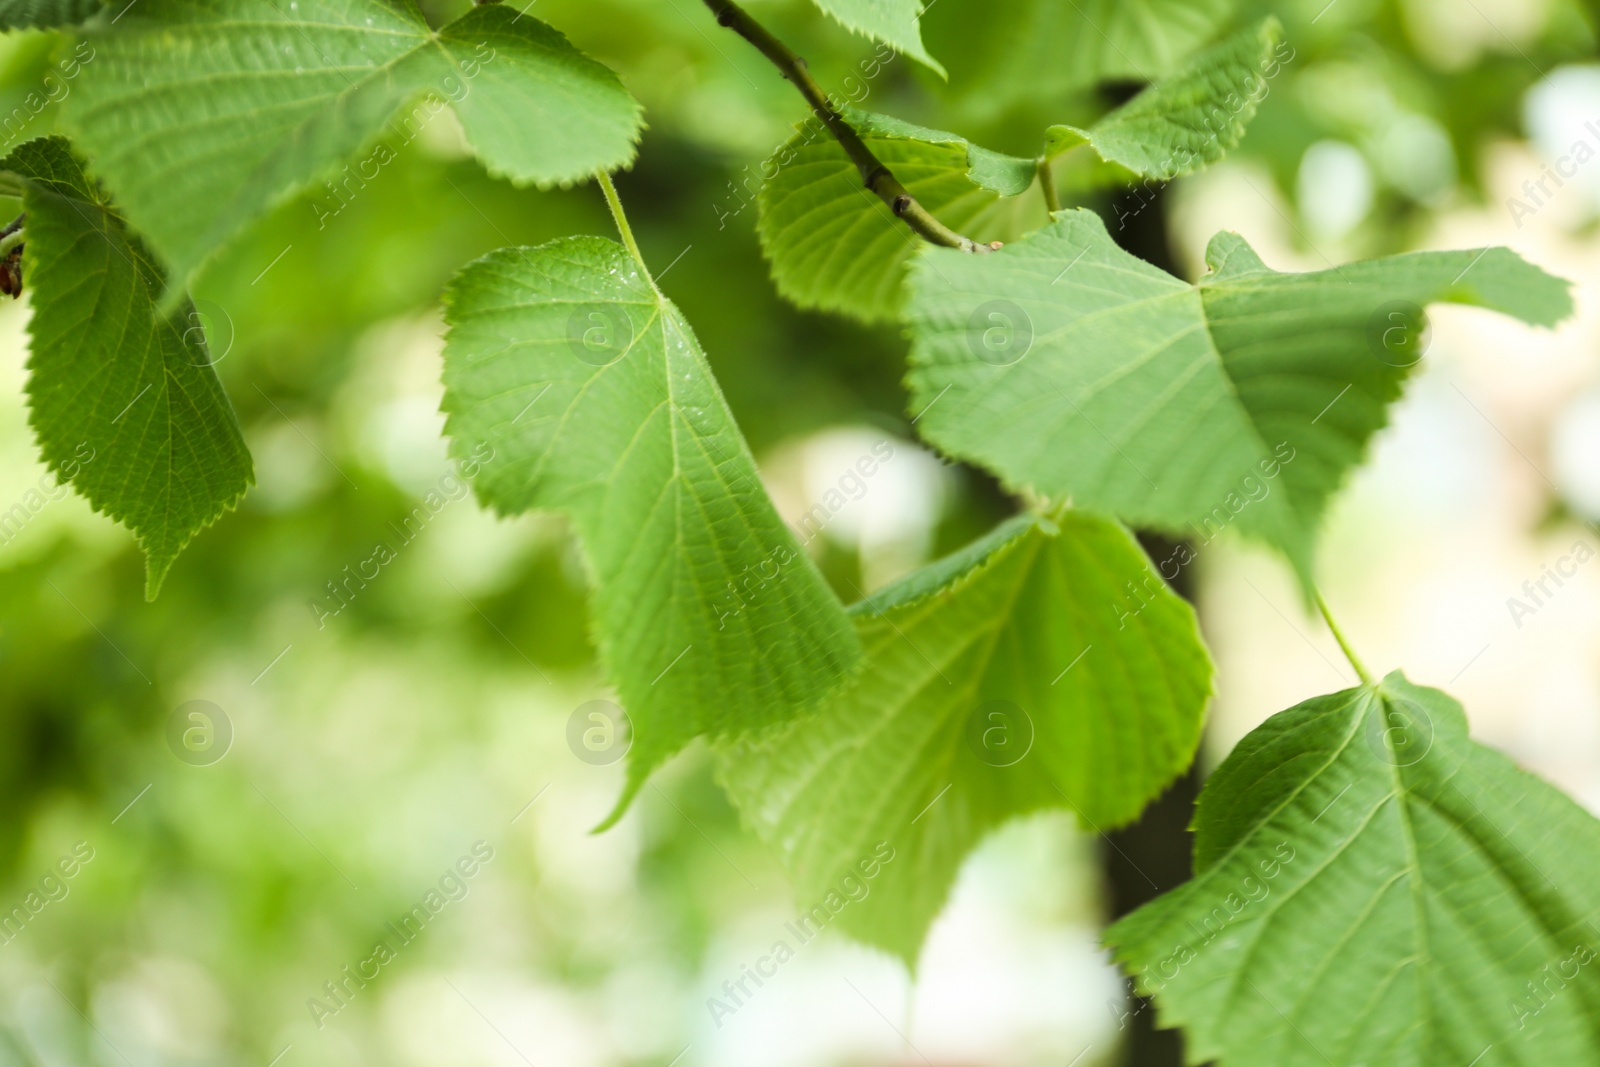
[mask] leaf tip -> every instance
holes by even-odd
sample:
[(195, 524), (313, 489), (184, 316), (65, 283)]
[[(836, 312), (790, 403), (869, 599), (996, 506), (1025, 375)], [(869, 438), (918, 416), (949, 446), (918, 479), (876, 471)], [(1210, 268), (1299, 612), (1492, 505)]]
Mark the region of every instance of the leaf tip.
[(588, 832), (592, 835), (601, 834), (611, 829), (626, 815), (649, 776), (659, 760), (637, 760), (631, 752), (628, 757), (627, 775), (622, 791), (610, 812), (595, 826)]
[(164, 581), (176, 559), (176, 554), (159, 554), (146, 552), (144, 598), (147, 603), (153, 603), (157, 598)]

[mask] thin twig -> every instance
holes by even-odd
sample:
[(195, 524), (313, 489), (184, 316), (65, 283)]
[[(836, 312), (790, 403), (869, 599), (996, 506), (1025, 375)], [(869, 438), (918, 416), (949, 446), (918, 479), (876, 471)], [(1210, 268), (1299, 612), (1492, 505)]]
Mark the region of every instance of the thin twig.
[(810, 75), (806, 62), (732, 0), (703, 0), (721, 25), (739, 34), (766, 56), (798, 90), (859, 170), (863, 183), (917, 233), (931, 243), (968, 252), (988, 252), (993, 246), (977, 242), (945, 226), (917, 201), (872, 152), (836, 106)]
[(22, 253), (26, 235), (24, 228), (26, 217), (25, 212), (0, 230), (0, 292), (15, 299), (23, 293)]
[(26, 241), (26, 232), (22, 228), (17, 230), (0, 233), (0, 261), (8, 257), (18, 248)]

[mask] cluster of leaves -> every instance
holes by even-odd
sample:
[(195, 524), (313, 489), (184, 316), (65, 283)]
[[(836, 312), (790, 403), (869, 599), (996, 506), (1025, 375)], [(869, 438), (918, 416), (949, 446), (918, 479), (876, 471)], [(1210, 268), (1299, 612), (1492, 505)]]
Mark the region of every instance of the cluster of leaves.
[[(571, 516), (594, 578), (596, 640), (635, 732), (620, 814), (654, 768), (697, 736), (712, 740), (723, 784), (750, 824), (781, 850), (805, 899), (822, 894), (884, 840), (903, 856), (844, 928), (913, 962), (966, 854), (1005, 819), (1063, 807), (1097, 830), (1129, 822), (1193, 761), (1213, 674), (1193, 613), (1156, 573), (1123, 522), (1179, 534), (1229, 525), (1280, 550), (1310, 591), (1320, 518), (1399, 396), (1414, 359), (1388, 358), (1385, 306), (1465, 302), (1549, 327), (1571, 312), (1567, 286), (1503, 249), (1411, 254), (1299, 275), (1271, 271), (1239, 236), (1218, 234), (1193, 285), (1122, 252), (1094, 212), (1058, 207), (1062, 190), (1172, 179), (1216, 161), (1238, 143), (1287, 53), (1271, 18), (1202, 49), (1231, 15), (1228, 3), (1010, 1), (983, 6), (1008, 43), (977, 36), (951, 65), (987, 68), (994, 97), (1134, 77), (1151, 84), (1094, 123), (1042, 130), (1036, 157), (1014, 157), (884, 115), (844, 113), (867, 147), (943, 224), (1005, 246), (983, 255), (923, 247), (860, 183), (859, 166), (834, 141), (800, 135), (760, 194), (760, 234), (778, 289), (797, 304), (905, 326), (911, 336), (909, 402), (928, 443), (988, 470), (1036, 507), (847, 611), (779, 519), (689, 322), (655, 285), (635, 246), (587, 236), (497, 252), (465, 268), (447, 288), (446, 412), (453, 451), (484, 456), (475, 492), (499, 513), (555, 508)], [(238, 501), (252, 480), (250, 460), (183, 293), (196, 269), (268, 208), (330, 173), (393, 124), (428, 121), (419, 100), (448, 98), (479, 161), (516, 184), (560, 185), (631, 163), (643, 113), (617, 76), (532, 15), (488, 3), (435, 30), (409, 0), (145, 0), (114, 15), (89, 0), (0, 2), (0, 27), (73, 25), (96, 47), (52, 139), (27, 143), (5, 160), (27, 214), (24, 272), (33, 299), (30, 412), (45, 460), (60, 472), (84, 442), (105, 459), (75, 468), (74, 488), (140, 539), (152, 597), (186, 541)], [(1594, 972), (1563, 976), (1580, 990), (1512, 1016), (1499, 1007), (1547, 967), (1592, 949), (1597, 824), (1558, 794), (1470, 742), (1453, 701), (1395, 677), (1285, 711), (1246, 740), (1215, 775), (1197, 819), (1197, 879), (1113, 928), (1110, 942), (1197, 1050), (1230, 1063), (1464, 1062), (1531, 1025), (1509, 1064), (1594, 1054)], [(921, 41), (916, 0), (817, 0), (825, 12), (941, 70)]]

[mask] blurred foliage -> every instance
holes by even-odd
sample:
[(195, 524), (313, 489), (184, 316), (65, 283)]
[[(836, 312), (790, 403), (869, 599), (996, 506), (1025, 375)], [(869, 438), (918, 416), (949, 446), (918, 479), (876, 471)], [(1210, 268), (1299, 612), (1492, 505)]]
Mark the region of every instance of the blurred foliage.
[[(737, 919), (790, 907), (777, 864), (741, 830), (696, 750), (674, 762), (616, 831), (587, 836), (616, 794), (621, 768), (583, 765), (566, 749), (567, 716), (585, 700), (608, 697), (591, 664), (584, 575), (565, 524), (541, 515), (502, 523), (455, 499), (322, 629), (310, 602), (333, 605), (326, 587), (385, 540), (447, 471), (438, 415), (438, 294), (453, 271), (495, 248), (611, 229), (593, 187), (541, 193), (492, 180), (464, 156), (458, 130), (440, 120), (344, 204), (316, 191), (283, 204), (215, 260), (193, 291), (258, 466), (258, 488), (179, 559), (156, 603), (143, 602), (141, 560), (128, 533), (58, 489), (0, 549), (0, 910), (19, 905), (80, 841), (95, 857), (0, 950), (0, 1064), (199, 1063), (301, 1064), (500, 1062), (508, 1050), (481, 1021), (521, 1010), (570, 1021), (511, 1034), (541, 1062), (667, 1064), (707, 1024), (696, 991), (710, 951)], [(805, 112), (789, 85), (691, 0), (541, 0), (538, 15), (621, 74), (650, 121), (636, 168), (618, 179), (646, 257), (695, 330), (756, 455), (773, 456), (827, 427), (858, 425), (910, 442), (900, 332), (794, 310), (776, 296), (755, 237), (754, 175)], [(1403, 250), (1442, 206), (1481, 196), (1485, 147), (1521, 135), (1520, 98), (1553, 67), (1593, 56), (1596, 10), (1569, 0), (1527, 5), (1513, 37), (1473, 27), (1450, 0), (1250, 0), (1228, 26), (1276, 13), (1296, 51), (1235, 157), (1266, 172), (1292, 212), (1306, 148), (1328, 139), (1351, 144), (1374, 174), (1375, 198), (1343, 246), (1366, 254)], [(810, 61), (819, 82), (876, 111), (954, 131), (994, 150), (1032, 153), (1046, 124), (1086, 124), (1128, 95), (1129, 85), (1026, 98), (997, 112), (971, 103), (983, 90), (895, 57), (870, 82), (860, 74), (878, 47), (825, 19), (808, 0), (774, 0), (750, 6)], [(419, 940), (321, 1031), (305, 1007), (480, 839), (496, 856)], [(8, 147), (51, 129), (53, 101), (72, 89), (51, 70), (69, 42), (29, 31), (0, 39), (0, 127)], [(0, 392), (0, 512), (44, 484), (22, 404), (25, 303), (0, 310), (6, 388)], [(952, 466), (942, 507), (918, 552), (926, 558), (965, 543), (1015, 508), (984, 476)], [(232, 750), (210, 767), (184, 764), (168, 745), (169, 717), (196, 698), (216, 703), (232, 723)], [(1077, 853), (1036, 860), (1061, 873), (1041, 922), (1093, 922), (1093, 876)], [(847, 603), (861, 597), (868, 567), (849, 543), (821, 538), (821, 564)], [(425, 1027), (457, 1016), (483, 1032), (482, 1047), (441, 1052)], [(938, 57), (944, 19), (971, 19), (987, 0), (940, 0), (928, 17), (929, 47)], [(466, 0), (425, 3), (435, 21), (460, 13)]]

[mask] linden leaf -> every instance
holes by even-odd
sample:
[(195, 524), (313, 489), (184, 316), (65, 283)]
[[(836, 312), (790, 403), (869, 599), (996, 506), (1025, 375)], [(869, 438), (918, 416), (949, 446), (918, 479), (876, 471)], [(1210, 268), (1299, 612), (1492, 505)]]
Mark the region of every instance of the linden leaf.
[(944, 67), (930, 56), (924, 46), (919, 24), (922, 7), (920, 0), (815, 0), (818, 6), (848, 28), (888, 44), (895, 49), (916, 59), (943, 76)]
[(1120, 250), (1091, 211), (1060, 212), (1050, 227), (981, 257), (930, 248), (913, 265), (907, 316), (913, 339), (909, 384), (922, 435), (950, 454), (987, 466), (1006, 482), (1204, 543), (1232, 525), (1281, 549), (1309, 583), (1315, 535), (1329, 499), (1360, 459), (1426, 344), (1425, 304), (1441, 301), (1478, 305), (1547, 327), (1572, 313), (1569, 285), (1502, 249), (1410, 253), (1298, 275), (1270, 271), (1238, 235), (1219, 233), (1207, 250), (1211, 273), (1193, 286)]
[(1176, 67), (1224, 26), (1238, 4), (1234, 0), (942, 0), (923, 19), (924, 34), (934, 51), (946, 59), (952, 87), (987, 108), (999, 111), (1016, 103), (1058, 98), (1108, 80), (1152, 81)]
[[(720, 746), (718, 776), (749, 823), (780, 850), (804, 904), (820, 901), (885, 844), (892, 854), (866, 899), (854, 900), (836, 921), (843, 929), (912, 963), (967, 854), (985, 835), (1010, 818), (1049, 808), (1071, 809), (1088, 828), (1127, 823), (1187, 767), (1193, 758), (1210, 689), (1211, 667), (1191, 608), (1155, 577), (1141, 548), (1118, 523), (1069, 511), (1056, 522), (1021, 516), (954, 556), (916, 572), (851, 610), (868, 657), (865, 670), (813, 717)], [(1129, 582), (1146, 598), (1140, 611), (1124, 606)]]
[(1277, 53), (1283, 41), (1281, 24), (1269, 17), (1255, 28), (1240, 33), (1195, 57), (1175, 74), (1157, 81), (1086, 129), (1066, 125), (1054, 126), (1047, 132), (1046, 155), (1054, 156), (1082, 144), (1088, 144), (1102, 160), (1121, 166), (1132, 174), (1165, 180), (1191, 173), (1221, 159), (1227, 151), (1237, 146), (1281, 64)]
[(1379, 683), (1309, 700), (1275, 716), (1245, 738), (1205, 785), (1195, 819), (1195, 878), (1113, 925), (1106, 938), (1145, 994), (1154, 996), (1163, 1025), (1182, 1025), (1191, 1062), (1218, 1061), (1226, 1067), (1326, 1067), (1328, 1063), (1389, 1067), (1522, 1067), (1600, 1062), (1600, 860), (1600, 823), (1554, 788), (1469, 738), (1461, 705), (1439, 690), (1414, 686), (1397, 671)]
[[(760, 190), (758, 232), (779, 292), (799, 306), (842, 312), (869, 322), (893, 320), (904, 303), (903, 284), (908, 263), (921, 248), (921, 240), (877, 197), (864, 188), (858, 169), (834, 140), (811, 121), (778, 154), (779, 170)], [(1009, 239), (1046, 221), (1042, 197), (1020, 198), (1034, 180), (1036, 162), (985, 150), (960, 137), (854, 109), (846, 109), (845, 116), (877, 157), (921, 204), (950, 226), (979, 240)]]
[(437, 32), (409, 0), (158, 0), (140, 0), (110, 29), (93, 36), (97, 55), (64, 105), (62, 120), (95, 163), (95, 170), (134, 224), (171, 265), (174, 284), (181, 286), (212, 251), (277, 202), (326, 173), (386, 132), (409, 143), (448, 100), (480, 160), (495, 175), (539, 186), (571, 182), (630, 162), (641, 126), (640, 108), (610, 70), (576, 50), (559, 32), (506, 4), (480, 5)]
[(84, 171), (62, 137), (22, 144), (0, 166), (23, 180), (26, 239), (22, 273), (33, 305), (28, 385), (31, 422), (47, 465), (104, 513), (130, 527), (147, 556), (146, 596), (153, 598), (176, 557), (194, 534), (232, 508), (253, 481), (252, 465), (235, 414), (214, 372), (198, 317), (187, 303), (169, 319), (155, 305), (165, 283), (159, 266)]
[(633, 725), (628, 787), (612, 818), (617, 818), (652, 768), (699, 734), (731, 735), (791, 718), (829, 692), (860, 659), (860, 647), (842, 608), (775, 511), (690, 326), (617, 243), (597, 238), (569, 238), (531, 249), (502, 249), (469, 266), (452, 282), (446, 296), (445, 410), (452, 448), (459, 457), (491, 455), (475, 481), (477, 496), (503, 514), (548, 507), (571, 515), (593, 571), (597, 644)]

